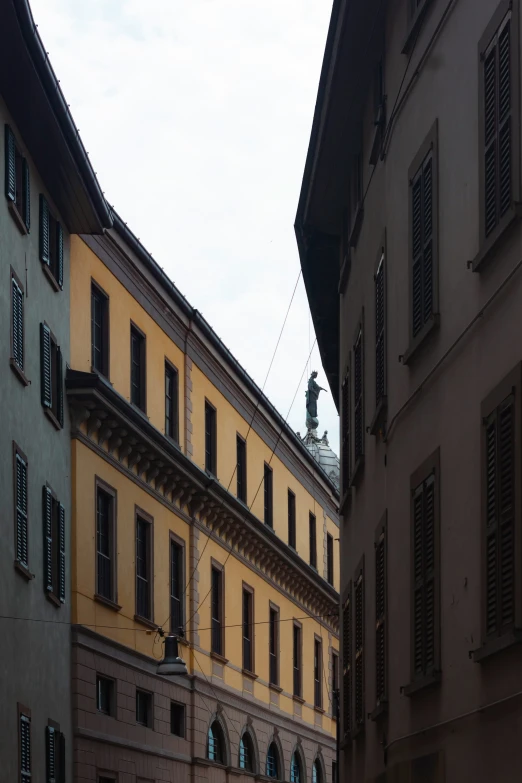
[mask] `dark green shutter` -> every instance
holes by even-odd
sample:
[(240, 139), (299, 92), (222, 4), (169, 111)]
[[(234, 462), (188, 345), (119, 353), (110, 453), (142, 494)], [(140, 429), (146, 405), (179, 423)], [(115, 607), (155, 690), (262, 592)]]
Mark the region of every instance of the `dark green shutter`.
[(386, 532), (384, 527), (376, 542), (375, 549), (376, 598), (376, 705), (380, 704), (386, 700), (387, 690), (386, 632)]
[(24, 350), (23, 327), (23, 294), (14, 277), (12, 279), (12, 348), (13, 358), (18, 367), (23, 370), (24, 364)]
[(41, 401), (43, 406), (48, 407), (52, 407), (52, 392), (51, 369), (51, 341), (50, 330), (45, 324), (41, 324), (40, 329), (41, 337)]
[(6, 123), (5, 128), (5, 194), (8, 200), (15, 202), (16, 200), (16, 147), (14, 135), (10, 127)]
[(53, 526), (52, 522), (53, 506), (53, 502), (51, 490), (47, 486), (43, 486), (43, 524), (44, 546), (44, 589), (49, 592), (53, 592), (54, 580), (55, 576), (53, 573)]
[(64, 260), (63, 237), (63, 230), (61, 225), (58, 221), (56, 224), (56, 267), (57, 281), (60, 287), (63, 288), (63, 272)]
[(30, 230), (30, 176), (29, 167), (26, 159), (23, 157), (22, 166), (22, 184), (23, 190), (22, 213), (23, 211), (22, 217), (28, 233)]
[(27, 465), (20, 455), (16, 453), (16, 540), (17, 560), (27, 567), (28, 565), (28, 535), (27, 512)]
[(20, 716), (20, 779), (21, 783), (30, 783), (31, 779), (31, 727), (30, 718), (22, 713)]
[(48, 265), (50, 264), (50, 229), (49, 208), (48, 203), (44, 195), (40, 193), (40, 234), (39, 238), (40, 260), (44, 263)]
[(46, 783), (57, 783), (57, 747), (58, 732), (51, 726), (46, 726)]
[(59, 502), (58, 507), (58, 534), (59, 538), (58, 557), (59, 561), (58, 565), (59, 591), (59, 595), (60, 601), (65, 602), (66, 592), (66, 578), (65, 555), (65, 510), (63, 505)]
[(63, 386), (64, 388), (63, 379), (63, 359), (61, 349), (57, 346), (56, 355), (56, 360), (57, 364), (56, 368), (57, 376), (56, 380), (57, 396), (57, 408), (56, 412), (59, 423), (63, 428), (64, 420), (64, 401)]

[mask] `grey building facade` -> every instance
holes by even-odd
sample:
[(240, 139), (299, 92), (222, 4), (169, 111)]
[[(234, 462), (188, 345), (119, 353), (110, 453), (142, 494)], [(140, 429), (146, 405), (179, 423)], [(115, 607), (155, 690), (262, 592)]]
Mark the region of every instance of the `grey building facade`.
[(5, 407), (0, 437), (0, 491), (2, 498), (0, 565), (0, 679), (1, 685), (0, 738), (1, 779), (17, 781), (72, 780), (70, 601), (70, 432), (67, 407), (64, 403), (63, 380), (69, 356), (69, 237), (71, 232), (99, 232), (111, 222), (103, 198), (34, 25), (26, 0), (5, 0), (0, 11), (0, 179), (3, 187), (0, 202), (0, 321), (3, 336), (0, 345), (0, 403)]
[(296, 222), (301, 263), (324, 365), (341, 415), (341, 558), (342, 662), (341, 781), (401, 781), (518, 780), (522, 760), (518, 731), (522, 718), (520, 687), (522, 600), (521, 437), (521, 304), (522, 300), (520, 202), (520, 3), (486, 0), (335, 0)]

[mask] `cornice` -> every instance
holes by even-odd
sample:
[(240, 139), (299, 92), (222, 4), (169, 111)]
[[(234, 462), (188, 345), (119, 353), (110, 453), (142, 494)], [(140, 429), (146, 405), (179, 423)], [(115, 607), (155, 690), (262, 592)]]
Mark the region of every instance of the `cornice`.
[(236, 554), (250, 563), (291, 598), (312, 614), (322, 616), (327, 627), (338, 634), (339, 594), (236, 498), (215, 479), (207, 475), (174, 444), (153, 426), (145, 415), (126, 400), (99, 374), (67, 370), (66, 387), (71, 416), (71, 436), (82, 440), (109, 458), (133, 479), (142, 483), (176, 513), (197, 524), (216, 537)]

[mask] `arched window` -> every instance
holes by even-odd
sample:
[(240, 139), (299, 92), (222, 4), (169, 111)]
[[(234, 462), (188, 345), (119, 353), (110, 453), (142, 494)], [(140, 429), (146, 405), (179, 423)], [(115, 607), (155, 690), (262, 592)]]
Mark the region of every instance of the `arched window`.
[(322, 783), (322, 776), (321, 765), (319, 759), (316, 759), (313, 764), (312, 771), (312, 783)]
[(239, 752), (239, 767), (249, 772), (255, 772), (254, 765), (255, 756), (253, 742), (251, 737), (247, 730), (245, 731), (240, 739)]
[(301, 783), (302, 778), (301, 773), (301, 768), (300, 759), (298, 753), (294, 752), (291, 759), (290, 778), (291, 783)]
[(208, 750), (207, 754), (209, 760), (224, 764), (225, 762), (225, 740), (223, 731), (221, 726), (216, 719), (210, 726), (208, 732)]
[(279, 779), (280, 771), (279, 756), (276, 744), (272, 741), (268, 749), (266, 765), (266, 773), (267, 777), (275, 779)]

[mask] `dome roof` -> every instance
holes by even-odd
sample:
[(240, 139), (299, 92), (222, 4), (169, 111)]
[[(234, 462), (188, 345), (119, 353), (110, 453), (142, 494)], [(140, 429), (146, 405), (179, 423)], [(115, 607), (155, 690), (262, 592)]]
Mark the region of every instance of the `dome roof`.
[(340, 483), (340, 461), (338, 456), (334, 453), (329, 444), (326, 430), (322, 438), (318, 438), (312, 429), (308, 429), (306, 436), (302, 439), (303, 443), (309, 452), (320, 466), (328, 477), (339, 491)]

